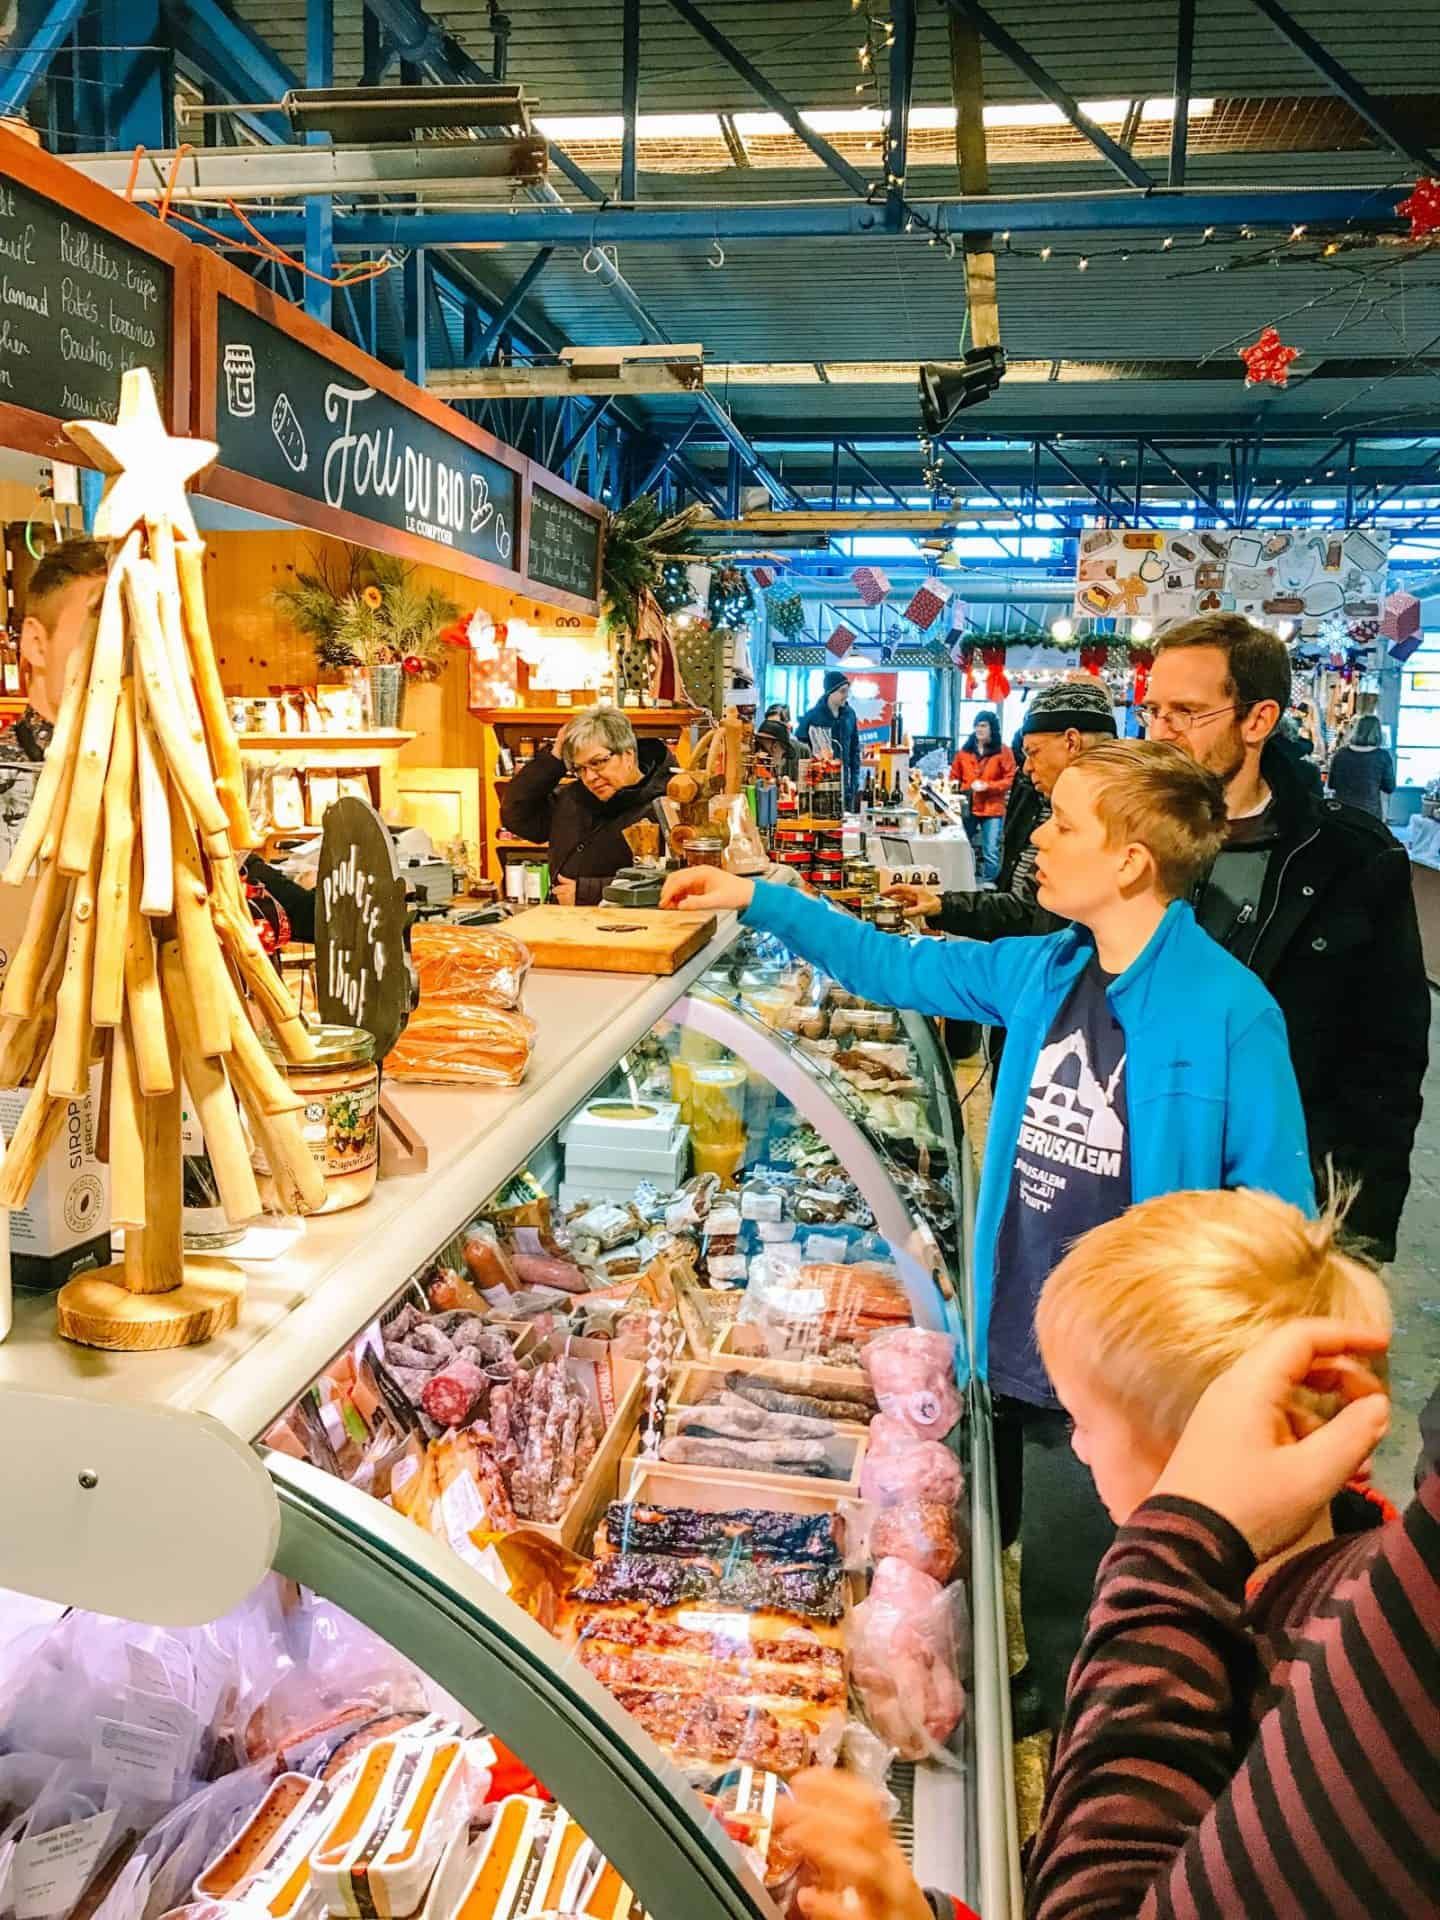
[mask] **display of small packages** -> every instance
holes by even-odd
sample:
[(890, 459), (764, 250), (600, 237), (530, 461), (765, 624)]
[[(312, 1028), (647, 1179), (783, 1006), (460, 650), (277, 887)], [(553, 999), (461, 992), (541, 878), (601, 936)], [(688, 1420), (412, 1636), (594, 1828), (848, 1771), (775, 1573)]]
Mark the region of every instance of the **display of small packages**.
[(680, 1188), (688, 1172), (690, 1129), (682, 1121), (678, 1104), (664, 1100), (632, 1100), (610, 1097), (590, 1100), (563, 1125), (559, 1137), (565, 1152), (565, 1169), (558, 1195), (562, 1209), (604, 1198), (630, 1200), (639, 1180), (647, 1180), (663, 1192)]
[[(60, 1287), (76, 1274), (107, 1266), (111, 1261), (109, 1165), (97, 1157), (97, 1120), (100, 1112), (101, 1068), (93, 1067), (87, 1098), (68, 1102), (59, 1135), (42, 1163), (24, 1206), (11, 1211), (9, 1226), (13, 1285), (21, 1290), (45, 1291)], [(0, 1123), (7, 1142), (12, 1138), (33, 1089), (0, 1089)]]

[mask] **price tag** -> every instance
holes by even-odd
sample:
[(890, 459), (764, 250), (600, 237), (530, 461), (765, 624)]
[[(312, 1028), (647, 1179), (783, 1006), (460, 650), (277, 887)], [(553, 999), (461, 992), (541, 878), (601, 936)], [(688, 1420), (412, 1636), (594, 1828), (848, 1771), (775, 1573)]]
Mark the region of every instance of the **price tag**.
[(15, 1851), (9, 1892), (14, 1904), (15, 1920), (42, 1920), (43, 1916), (66, 1912), (75, 1905), (96, 1867), (118, 1816), (113, 1808), (85, 1820), (21, 1839)]
[(121, 1791), (143, 1800), (167, 1800), (173, 1795), (181, 1757), (179, 1741), (173, 1733), (132, 1725), (126, 1722), (103, 1718), (97, 1721), (92, 1747), (92, 1764), (97, 1774)]
[(136, 1727), (173, 1736), (177, 1744), (178, 1765), (187, 1771), (198, 1749), (204, 1726), (195, 1711), (173, 1697), (144, 1692), (128, 1687), (122, 1694), (122, 1708), (126, 1722)]

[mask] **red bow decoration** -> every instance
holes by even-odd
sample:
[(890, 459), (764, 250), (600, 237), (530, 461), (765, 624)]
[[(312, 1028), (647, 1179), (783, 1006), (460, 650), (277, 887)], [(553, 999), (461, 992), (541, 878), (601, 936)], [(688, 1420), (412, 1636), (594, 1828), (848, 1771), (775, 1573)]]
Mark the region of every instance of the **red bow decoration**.
[(982, 661), (986, 668), (985, 696), (988, 701), (997, 705), (1002, 703), (1011, 691), (1011, 684), (1005, 672), (1006, 646), (999, 644), (991, 644), (982, 648)]
[(1079, 647), (1079, 665), (1088, 673), (1099, 678), (1108, 662), (1109, 647), (1106, 641), (1088, 641)]
[(468, 631), (470, 616), (463, 615), (441, 631), (438, 637), (443, 644), (459, 649), (468, 649), (470, 643)]
[(1409, 239), (1419, 239), (1440, 231), (1440, 180), (1433, 177), (1420, 177), (1416, 182), (1409, 196), (1397, 205), (1395, 212), (1411, 221)]
[(1144, 701), (1148, 688), (1149, 674), (1154, 662), (1154, 651), (1147, 647), (1131, 647), (1131, 662), (1134, 674), (1133, 691), (1133, 701), (1137, 706)]
[(962, 641), (952, 655), (962, 672), (962, 690), (964, 699), (970, 699), (974, 697), (976, 685), (975, 662), (975, 647), (972, 641)]
[(1291, 362), (1299, 356), (1301, 349), (1282, 343), (1276, 328), (1272, 325), (1264, 327), (1255, 342), (1237, 352), (1246, 366), (1246, 386), (1271, 383), (1283, 388), (1288, 384), (1288, 370)]

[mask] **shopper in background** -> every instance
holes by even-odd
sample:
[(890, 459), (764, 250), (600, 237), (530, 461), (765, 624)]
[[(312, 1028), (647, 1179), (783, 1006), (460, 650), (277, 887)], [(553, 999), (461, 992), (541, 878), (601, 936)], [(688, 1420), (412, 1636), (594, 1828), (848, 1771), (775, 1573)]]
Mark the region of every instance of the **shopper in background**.
[(829, 735), (832, 755), (841, 763), (843, 803), (850, 810), (858, 805), (861, 786), (861, 754), (858, 723), (851, 704), (851, 682), (843, 672), (833, 668), (825, 673), (821, 698), (801, 717), (795, 732), (800, 752), (813, 752), (812, 735), (819, 733)]
[(94, 630), (108, 570), (107, 546), (84, 537), (65, 540), (45, 553), (31, 574), (26, 591), (18, 647), (28, 675), (26, 709), (0, 740), (0, 756), (9, 761), (41, 762), (49, 745), (63, 695), (67, 669), (74, 654)]
[(599, 705), (581, 712), (560, 728), (553, 744), (517, 770), (505, 790), (501, 805), (501, 822), (509, 833), (548, 846), (552, 900), (561, 905), (599, 904), (606, 883), (634, 857), (623, 835), (625, 827), (651, 816), (676, 766), (667, 746), (659, 740), (638, 740), (628, 720), (614, 707)]
[(1008, 1027), (1009, 1037), (994, 1096), (974, 1234), (975, 1353), (1013, 1442), (1000, 1450), (1000, 1528), (1022, 1542), (1022, 1604), (1037, 1725), (1057, 1726), (1097, 1567), (1113, 1532), (1091, 1482), (1070, 1451), (1068, 1424), (1035, 1348), (1033, 1316), (1042, 1283), (1073, 1239), (1140, 1199), (1199, 1185), (1258, 1187), (1313, 1209), (1304, 1128), (1280, 1014), (1258, 981), (1199, 932), (1186, 898), (1216, 855), (1226, 824), (1221, 786), (1171, 747), (1115, 740), (1091, 749), (1056, 780), (1051, 818), (1037, 830), (1039, 904), (1075, 924), (1046, 938), (982, 943), (896, 939), (793, 892), (704, 868), (669, 877), (661, 904), (742, 910), (747, 924), (773, 933), (855, 993), (884, 1004)]
[(1347, 806), (1357, 808), (1383, 821), (1385, 817), (1384, 796), (1395, 791), (1395, 777), (1392, 759), (1384, 745), (1381, 725), (1377, 716), (1368, 713), (1357, 719), (1330, 762), (1329, 783), (1333, 796)]
[(1102, 683), (1088, 675), (1080, 682), (1058, 682), (1038, 690), (1026, 711), (1022, 735), (1024, 768), (1011, 785), (1003, 826), (996, 890), (936, 893), (926, 888), (892, 887), (886, 896), (897, 901), (913, 916), (933, 919), (943, 931), (988, 940), (1011, 934), (1054, 932), (1061, 923), (1036, 905), (1034, 831), (1050, 814), (1050, 795), (1061, 773), (1082, 752), (1116, 736), (1116, 724), (1108, 692)]
[(1427, 1061), (1430, 1005), (1406, 855), (1383, 825), (1365, 813), (1309, 792), (1291, 757), (1272, 738), (1291, 697), (1291, 663), (1283, 641), (1238, 615), (1220, 614), (1190, 620), (1160, 635), (1144, 708), (1151, 739), (1173, 743), (1225, 782), (1229, 827), (1226, 845), (1196, 899), (1199, 924), (1264, 981), (1284, 1013), (1318, 1179), (1328, 1163), (1359, 1191), (1346, 1221), (1346, 1234), (1382, 1260), (1393, 1259)]
[(996, 880), (1000, 867), (1002, 829), (1007, 801), (1018, 771), (1011, 750), (1002, 743), (998, 715), (988, 711), (978, 714), (971, 732), (958, 751), (950, 768), (951, 778), (961, 785), (968, 804), (966, 828), (975, 856), (975, 874), (982, 886), (988, 887)]
[(757, 749), (766, 754), (777, 774), (795, 778), (798, 766), (798, 750), (785, 719), (771, 717), (786, 710), (772, 708), (756, 730), (755, 739)]

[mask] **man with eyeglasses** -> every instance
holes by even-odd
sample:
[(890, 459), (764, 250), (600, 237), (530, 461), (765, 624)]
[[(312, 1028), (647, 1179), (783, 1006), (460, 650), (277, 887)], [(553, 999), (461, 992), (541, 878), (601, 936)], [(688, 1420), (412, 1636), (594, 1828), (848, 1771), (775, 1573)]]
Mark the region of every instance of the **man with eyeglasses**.
[(548, 846), (552, 900), (563, 905), (600, 904), (605, 884), (633, 860), (623, 829), (650, 816), (677, 766), (663, 741), (638, 739), (627, 718), (615, 708), (601, 705), (581, 712), (559, 729), (553, 745), (519, 768), (503, 793), (500, 812), (506, 832)]
[(1172, 742), (1223, 780), (1230, 834), (1195, 902), (1201, 926), (1260, 977), (1284, 1011), (1317, 1177), (1323, 1184), (1327, 1162), (1359, 1191), (1346, 1221), (1347, 1237), (1381, 1260), (1393, 1259), (1427, 1062), (1430, 1006), (1406, 856), (1381, 821), (1317, 794), (1276, 732), (1292, 698), (1290, 656), (1280, 638), (1236, 614), (1215, 614), (1184, 622), (1160, 635), (1142, 714), (1150, 738)]

